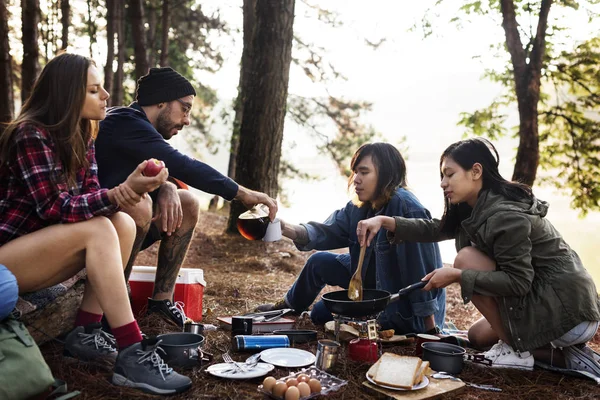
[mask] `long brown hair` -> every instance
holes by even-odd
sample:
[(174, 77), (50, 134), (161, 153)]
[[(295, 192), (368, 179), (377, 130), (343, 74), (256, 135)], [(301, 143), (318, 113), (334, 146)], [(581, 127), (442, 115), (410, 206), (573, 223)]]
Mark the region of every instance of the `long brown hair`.
[(14, 146), (14, 135), (21, 124), (31, 124), (47, 130), (52, 140), (56, 157), (61, 161), (64, 181), (71, 187), (75, 185), (77, 171), (81, 168), (89, 168), (86, 156), (91, 138), (95, 136), (98, 125), (89, 120), (80, 118), (86, 96), (87, 77), (90, 65), (95, 65), (91, 59), (78, 55), (64, 53), (52, 59), (44, 68), (34, 84), (31, 94), (22, 107), (18, 116), (6, 128), (0, 135), (0, 165), (4, 165), (9, 162)]

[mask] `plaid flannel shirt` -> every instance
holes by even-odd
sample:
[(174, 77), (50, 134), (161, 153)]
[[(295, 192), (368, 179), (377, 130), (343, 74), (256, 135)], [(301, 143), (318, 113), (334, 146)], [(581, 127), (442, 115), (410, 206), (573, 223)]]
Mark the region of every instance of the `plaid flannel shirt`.
[(77, 187), (69, 188), (62, 178), (62, 165), (55, 155), (53, 142), (46, 130), (29, 124), (22, 124), (14, 134), (15, 152), (7, 163), (0, 167), (0, 245), (18, 237), (57, 223), (72, 223), (88, 220), (96, 216), (113, 214), (118, 208), (109, 201), (107, 189), (101, 189), (97, 177), (94, 142), (91, 140), (87, 155), (90, 168), (81, 168), (76, 175)]

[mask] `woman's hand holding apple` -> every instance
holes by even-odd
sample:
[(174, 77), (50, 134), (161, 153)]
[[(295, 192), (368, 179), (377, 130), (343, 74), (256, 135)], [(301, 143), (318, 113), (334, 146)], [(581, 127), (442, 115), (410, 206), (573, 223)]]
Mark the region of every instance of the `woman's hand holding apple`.
[[(155, 163), (152, 159), (141, 162), (137, 167), (128, 177), (124, 183), (136, 193), (142, 195), (148, 192), (152, 192), (165, 183), (168, 177), (168, 169), (164, 167), (164, 162), (155, 159), (160, 163)], [(150, 168), (149, 165), (153, 165)], [(155, 175), (152, 176), (153, 172)]]

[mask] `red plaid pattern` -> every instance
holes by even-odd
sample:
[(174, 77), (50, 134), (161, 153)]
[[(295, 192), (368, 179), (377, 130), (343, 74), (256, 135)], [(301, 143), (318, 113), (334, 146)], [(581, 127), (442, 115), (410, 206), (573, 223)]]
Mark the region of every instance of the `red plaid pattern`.
[(89, 220), (95, 216), (112, 214), (117, 210), (117, 206), (110, 203), (106, 189), (101, 189), (97, 177), (94, 142), (90, 142), (87, 158), (90, 165), (90, 169), (81, 168), (76, 175), (77, 186), (69, 189), (62, 178), (62, 164), (55, 156), (53, 143), (47, 131), (29, 124), (22, 124), (14, 134), (15, 151), (10, 160), (0, 168), (0, 245), (26, 234), (57, 223), (71, 223)]

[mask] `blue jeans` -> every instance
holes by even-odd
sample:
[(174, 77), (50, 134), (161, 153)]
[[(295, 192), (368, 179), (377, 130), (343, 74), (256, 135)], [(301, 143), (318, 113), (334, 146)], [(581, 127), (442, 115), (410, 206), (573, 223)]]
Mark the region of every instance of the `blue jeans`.
[[(341, 257), (344, 262), (347, 258), (347, 263), (338, 261), (341, 255), (328, 252), (317, 252), (310, 256), (298, 277), (291, 288), (286, 295), (285, 299), (289, 306), (298, 312), (306, 310), (313, 302), (326, 285), (339, 286), (347, 289), (352, 276), (350, 261), (350, 257)], [(324, 324), (334, 318), (328, 310), (322, 300), (314, 304), (311, 313), (311, 320), (316, 324)]]
[(0, 320), (2, 320), (10, 314), (16, 305), (18, 298), (18, 285), (15, 277), (5, 266), (0, 264)]

